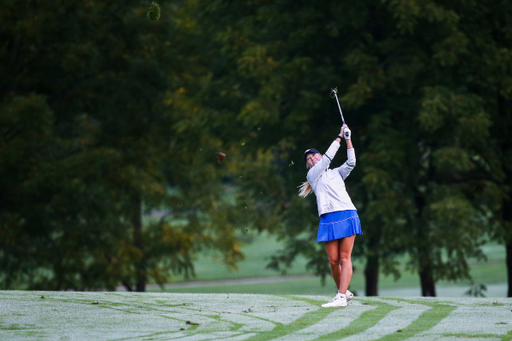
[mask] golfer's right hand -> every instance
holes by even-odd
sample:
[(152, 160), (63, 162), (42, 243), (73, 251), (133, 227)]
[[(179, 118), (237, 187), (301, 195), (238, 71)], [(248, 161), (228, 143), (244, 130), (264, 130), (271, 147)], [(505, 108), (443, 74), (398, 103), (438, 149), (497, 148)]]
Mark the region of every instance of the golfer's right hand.
[(347, 140), (350, 140), (351, 138), (351, 131), (345, 123), (341, 128), (341, 131), (340, 135), (345, 136), (343, 137)]

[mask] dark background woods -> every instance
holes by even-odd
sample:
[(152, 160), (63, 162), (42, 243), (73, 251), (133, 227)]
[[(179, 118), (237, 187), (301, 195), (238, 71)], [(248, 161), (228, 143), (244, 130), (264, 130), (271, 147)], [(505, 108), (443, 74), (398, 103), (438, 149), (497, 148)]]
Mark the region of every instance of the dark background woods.
[[(359, 238), (354, 256), (366, 258), (366, 295), (378, 295), (378, 273), (399, 274), (395, 257), (408, 254), (408, 269), (418, 273), (423, 296), (435, 296), (435, 283), (442, 279), (455, 280), (468, 278), (468, 259), (483, 257), (480, 246), (492, 239), (506, 246), (509, 281), (508, 296), (512, 296), (512, 201), (511, 196), (512, 170), (512, 4), (508, 1), (426, 1), (414, 0), (314, 2), (300, 1), (178, 1), (161, 3), (161, 20), (150, 22), (145, 15), (150, 2), (128, 1), (118, 4), (102, 1), (4, 1), (0, 4), (0, 285), (1, 289), (112, 289), (121, 284), (130, 290), (143, 291), (147, 282), (165, 283), (171, 276), (184, 273), (193, 276), (193, 257), (209, 248), (220, 251), (228, 267), (242, 259), (236, 230), (248, 228), (275, 233), (287, 246), (271, 260), (270, 267), (283, 270), (301, 253), (319, 276), (330, 275), (324, 252), (315, 241), (317, 219), (314, 198), (299, 199), (296, 187), (305, 177), (301, 151), (312, 146), (323, 152), (338, 133), (341, 122), (335, 102), (328, 97), (330, 89), (337, 85), (346, 120), (352, 129), (358, 164), (346, 183), (363, 222), (364, 238)], [(162, 218), (143, 225), (142, 214), (164, 208), (169, 211)], [(227, 153), (225, 162), (219, 162), (215, 152)]]

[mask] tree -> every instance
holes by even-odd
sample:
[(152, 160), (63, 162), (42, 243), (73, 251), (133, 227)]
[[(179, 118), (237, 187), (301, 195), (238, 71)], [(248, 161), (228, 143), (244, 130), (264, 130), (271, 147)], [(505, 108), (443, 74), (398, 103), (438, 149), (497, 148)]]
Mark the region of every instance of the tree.
[[(387, 230), (392, 234), (402, 234), (406, 231), (412, 231), (411, 238), (403, 238), (399, 249), (406, 249), (411, 258), (409, 266), (419, 272), (423, 296), (435, 296), (435, 282), (440, 279), (454, 280), (469, 277), (466, 257), (481, 257), (479, 237), (483, 228), (483, 216), (478, 210), (479, 206), (469, 188), (484, 181), (474, 177), (471, 161), (486, 143), (487, 130), (491, 123), (490, 116), (478, 95), (465, 87), (465, 72), (458, 62), (467, 56), (468, 39), (459, 24), (475, 9), (468, 5), (457, 11), (447, 6), (430, 2), (399, 2), (389, 1), (387, 6), (388, 14), (396, 19), (391, 26), (392, 32), (381, 39), (376, 39), (356, 53), (358, 63), (353, 65), (361, 74), (357, 84), (369, 85), (372, 91), (365, 102), (390, 103), (384, 107), (394, 113), (378, 119), (379, 129), (388, 130), (391, 126), (391, 134), (387, 140), (397, 144), (397, 148), (391, 147), (393, 159), (385, 153), (379, 153), (384, 144), (374, 150), (372, 156), (365, 165), (373, 167), (363, 181), (368, 184), (370, 193), (379, 188), (372, 185), (379, 183), (385, 185), (385, 191), (380, 194), (382, 209), (376, 209), (382, 213), (393, 207), (402, 208), (394, 216), (394, 226), (403, 228)], [(361, 98), (358, 86), (354, 85), (354, 89), (345, 98)], [(381, 169), (397, 169), (401, 165), (407, 165), (407, 170), (398, 170), (394, 175)]]
[[(365, 1), (356, 3), (338, 2), (235, 2), (217, 0), (199, 9), (201, 21), (214, 35), (228, 66), (212, 77), (220, 82), (228, 75), (236, 80), (237, 92), (233, 99), (240, 108), (236, 122), (247, 127), (260, 127), (255, 134), (255, 148), (246, 148), (248, 174), (260, 179), (256, 185), (247, 183), (247, 197), (261, 210), (272, 215), (261, 215), (268, 224), (270, 217), (276, 221), (271, 229), (286, 242), (286, 249), (269, 265), (277, 269), (290, 264), (299, 253), (305, 255), (316, 272), (324, 277), (328, 272), (322, 249), (313, 242), (316, 230), (313, 201), (299, 201), (291, 184), (300, 184), (306, 171), (300, 169), (302, 147), (328, 145), (337, 132), (324, 127), (340, 126), (335, 105), (323, 100), (332, 86), (337, 85), (349, 124), (355, 129), (355, 144), (360, 162), (347, 182), (363, 220), (365, 236), (356, 251), (366, 255), (367, 295), (377, 295), (378, 272), (399, 274), (395, 259), (397, 254), (408, 254), (408, 269), (418, 272), (424, 296), (435, 296), (435, 283), (442, 279), (454, 280), (469, 278), (467, 259), (473, 257), (480, 258), (487, 213), (478, 198), (485, 193), (495, 198), (488, 178), (478, 173), (477, 160), (489, 144), (488, 133), (495, 111), (486, 104), (485, 94), (475, 91), (475, 83), (490, 77), (485, 72), (469, 66), (482, 62), (476, 51), (481, 47), (469, 37), (479, 36), (488, 23), (488, 11), (494, 13), (501, 6), (465, 1), (447, 4), (437, 1)], [(487, 35), (482, 39), (492, 43), (494, 38)], [(218, 87), (218, 93), (226, 92), (228, 88)]]
[[(47, 1), (41, 4), (10, 0), (0, 4), (0, 34), (3, 44), (0, 50), (0, 98), (1, 102), (0, 117), (0, 232), (4, 237), (0, 242), (0, 285), (5, 288), (54, 289), (112, 289), (121, 283), (129, 290), (143, 291), (149, 278), (163, 284), (173, 273), (193, 274), (193, 257), (204, 248), (219, 249), (228, 265), (233, 266), (242, 257), (234, 233), (238, 216), (230, 213), (239, 208), (231, 202), (218, 200), (226, 192), (221, 180), (228, 177), (227, 167), (218, 163), (214, 152), (222, 141), (209, 134), (207, 112), (194, 103), (195, 97), (186, 92), (209, 79), (201, 65), (206, 55), (197, 53), (203, 40), (187, 14), (188, 4), (162, 6), (163, 16), (155, 23), (146, 18), (147, 5), (132, 1), (116, 4), (103, 1), (85, 2)], [(171, 210), (165, 218), (144, 227), (141, 214), (168, 204)]]
[[(400, 25), (411, 30), (419, 28), (423, 31), (428, 23), (424, 21), (438, 21), (441, 28), (447, 29), (445, 37), (431, 43), (432, 51), (431, 56), (437, 71), (432, 68), (432, 74), (437, 73), (437, 84), (425, 88), (424, 108), (420, 113), (420, 122), (427, 132), (437, 135), (447, 125), (451, 125), (452, 131), (446, 131), (443, 137), (451, 133), (454, 140), (451, 147), (444, 146), (433, 153), (433, 161), (438, 173), (452, 173), (450, 177), (465, 198), (464, 206), (459, 206), (460, 216), (452, 216), (462, 222), (464, 217), (473, 216), (482, 223), (482, 218), (495, 217), (491, 221), (483, 220), (484, 226), (496, 222), (495, 233), (504, 244), (509, 245), (508, 226), (510, 220), (506, 213), (509, 193), (507, 170), (507, 158), (510, 142), (505, 131), (509, 126), (509, 120), (510, 76), (511, 27), (507, 24), (511, 19), (512, 9), (509, 3), (485, 1), (476, 3), (463, 1), (458, 3), (436, 5), (428, 2), (410, 2), (410, 7), (402, 6), (397, 2), (389, 2), (401, 10)], [(452, 201), (436, 206), (436, 210), (452, 207), (456, 204)], [(507, 250), (507, 267), (510, 275), (510, 258)], [(471, 222), (466, 222), (467, 226), (472, 226)]]
[(461, 67), (466, 74), (467, 87), (477, 96), (490, 115), (493, 123), (490, 129), (488, 148), (482, 150), (472, 161), (477, 170), (475, 177), (482, 179), (478, 198), (482, 212), (491, 218), (489, 232), (492, 237), (505, 245), (508, 277), (508, 296), (512, 298), (512, 240), (510, 232), (512, 224), (511, 207), (511, 179), (510, 162), (512, 143), (509, 132), (512, 123), (511, 118), (512, 68), (511, 70), (512, 30), (510, 23), (512, 16), (512, 7), (510, 3), (505, 1), (485, 1), (471, 7), (466, 18), (461, 21), (462, 30), (473, 29), (476, 21), (479, 27), (471, 37), (467, 52), (473, 58), (463, 60)]

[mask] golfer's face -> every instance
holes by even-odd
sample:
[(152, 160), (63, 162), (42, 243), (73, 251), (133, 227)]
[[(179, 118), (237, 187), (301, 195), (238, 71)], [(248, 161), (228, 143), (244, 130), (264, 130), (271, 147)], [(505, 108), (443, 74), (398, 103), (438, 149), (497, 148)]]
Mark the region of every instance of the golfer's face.
[(322, 156), (318, 153), (313, 154), (313, 153), (309, 154), (308, 154), (306, 158), (306, 163), (308, 168), (312, 168), (315, 164), (319, 162)]

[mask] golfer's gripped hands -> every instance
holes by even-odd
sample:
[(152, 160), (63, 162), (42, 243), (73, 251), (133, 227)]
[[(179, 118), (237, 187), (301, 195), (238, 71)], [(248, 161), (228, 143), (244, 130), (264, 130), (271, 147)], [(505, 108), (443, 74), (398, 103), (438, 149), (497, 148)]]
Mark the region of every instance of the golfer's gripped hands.
[(340, 135), (343, 136), (346, 140), (350, 140), (351, 138), (351, 131), (347, 125), (345, 124), (343, 124), (342, 128), (341, 126)]

